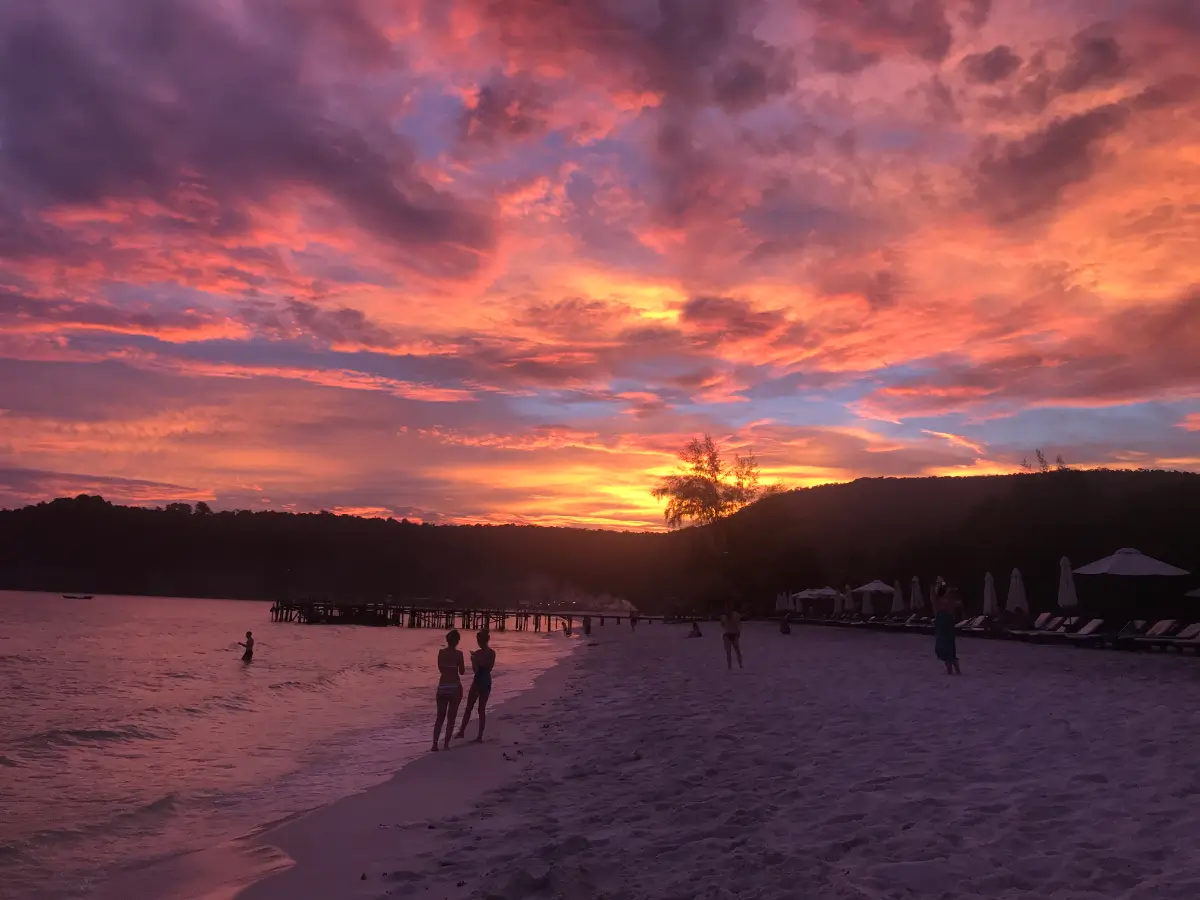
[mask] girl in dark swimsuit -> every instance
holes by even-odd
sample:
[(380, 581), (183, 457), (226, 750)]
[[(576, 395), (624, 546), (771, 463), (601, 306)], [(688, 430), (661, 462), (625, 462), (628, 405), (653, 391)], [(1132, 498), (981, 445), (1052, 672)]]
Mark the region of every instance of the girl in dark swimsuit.
[(466, 670), (462, 652), (457, 649), (460, 637), (458, 631), (452, 629), (446, 636), (447, 646), (439, 651), (438, 662), (440, 678), (436, 693), (436, 705), (437, 713), (433, 738), (432, 751), (437, 751), (439, 737), (444, 723), (446, 727), (444, 748), (448, 750), (453, 730), (453, 726), (462, 697), (462, 688), (460, 677)]
[(474, 706), (478, 700), (479, 712), (479, 727), (475, 742), (481, 742), (486, 722), (486, 707), (492, 685), (491, 673), (495, 663), (496, 653), (489, 645), (490, 637), (488, 630), (484, 629), (477, 633), (479, 649), (471, 654), (474, 677), (468, 694), (466, 710), (457, 737), (462, 739)]

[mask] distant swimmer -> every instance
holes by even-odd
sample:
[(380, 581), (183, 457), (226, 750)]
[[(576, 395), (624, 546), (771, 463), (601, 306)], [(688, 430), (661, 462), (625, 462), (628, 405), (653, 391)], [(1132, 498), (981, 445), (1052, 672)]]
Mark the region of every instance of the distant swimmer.
[(457, 737), (463, 739), (474, 705), (478, 701), (479, 721), (478, 732), (475, 742), (481, 742), (486, 724), (486, 708), (492, 685), (492, 672), (496, 659), (495, 650), (490, 648), (490, 633), (485, 629), (477, 633), (479, 649), (471, 653), (471, 659), (474, 675), (467, 699), (467, 705)]
[(446, 636), (446, 646), (439, 651), (437, 661), (440, 676), (436, 694), (436, 708), (437, 712), (433, 738), (432, 750), (437, 752), (439, 738), (443, 725), (446, 725), (444, 748), (448, 750), (453, 731), (453, 727), (463, 695), (460, 675), (465, 673), (465, 664), (462, 652), (456, 648), (460, 639), (459, 631), (452, 629)]
[(739, 670), (743, 666), (740, 648), (741, 620), (740, 614), (730, 605), (721, 617), (721, 625), (723, 633), (723, 641), (728, 668), (732, 670), (732, 658), (735, 653), (738, 662)]
[(245, 642), (238, 642), (238, 646), (241, 646), (245, 648), (242, 660), (245, 664), (251, 662), (253, 658), (254, 646), (254, 639), (251, 631), (247, 631), (245, 636), (246, 638)]
[(699, 638), (703, 636), (698, 621), (693, 621), (691, 629), (686, 638)]

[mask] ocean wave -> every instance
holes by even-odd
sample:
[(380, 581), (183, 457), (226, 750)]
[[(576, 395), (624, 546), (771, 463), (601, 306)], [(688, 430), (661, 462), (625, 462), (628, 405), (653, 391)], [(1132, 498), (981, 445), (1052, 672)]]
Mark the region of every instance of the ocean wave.
[(105, 728), (55, 729), (36, 733), (20, 740), (18, 745), (28, 749), (52, 749), (88, 745), (128, 742), (161, 740), (165, 735), (146, 728), (133, 725), (123, 725)]
[(16, 768), (21, 767), (21, 763), (6, 756), (0, 754), (0, 767), (7, 767)]

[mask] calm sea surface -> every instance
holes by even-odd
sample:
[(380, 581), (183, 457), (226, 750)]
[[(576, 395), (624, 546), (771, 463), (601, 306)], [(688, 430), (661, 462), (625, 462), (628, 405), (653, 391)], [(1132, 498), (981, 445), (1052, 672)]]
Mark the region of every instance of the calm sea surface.
[[(442, 631), (270, 623), (267, 604), (232, 601), (105, 597), (70, 601), (56, 595), (0, 592), (0, 896), (35, 900), (92, 895), (117, 874), (226, 842), (263, 825), (378, 783), (427, 747), (430, 740), (436, 651), (442, 643)], [(563, 637), (510, 632), (493, 636), (497, 655), (492, 706), (525, 689), (574, 644)], [(255, 660), (245, 666), (237, 642), (249, 628), (256, 636)]]

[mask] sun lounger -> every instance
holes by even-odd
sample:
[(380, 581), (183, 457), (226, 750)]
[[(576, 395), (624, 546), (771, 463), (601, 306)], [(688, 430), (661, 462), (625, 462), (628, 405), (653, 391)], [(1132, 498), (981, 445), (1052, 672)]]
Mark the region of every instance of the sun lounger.
[(1064, 617), (1058, 616), (1045, 619), (1039, 617), (1038, 621), (1043, 623), (1040, 627), (1035, 624), (1034, 629), (1022, 630), (1010, 630), (1006, 631), (1006, 636), (1022, 640), (1027, 640), (1029, 636), (1040, 634), (1047, 632), (1053, 631), (1063, 624)]
[(1060, 630), (1052, 634), (1047, 634), (1042, 637), (1043, 642), (1065, 644), (1092, 638), (1100, 639), (1106, 636), (1102, 630), (1105, 620), (1098, 618), (1092, 618), (1081, 626), (1077, 623), (1084, 620), (1077, 620), (1075, 625), (1069, 629), (1060, 627)]
[(1043, 630), (1051, 620), (1052, 613), (1041, 613), (1034, 622), (1031, 628), (1017, 629), (1005, 628), (1001, 634), (1006, 637), (1013, 636), (1020, 634), (1035, 632)]
[(1167, 650), (1165, 649), (1173, 648), (1181, 650), (1189, 646), (1195, 647), (1200, 645), (1200, 623), (1194, 623), (1184, 628), (1174, 635), (1166, 636), (1148, 634), (1143, 637), (1134, 638), (1134, 645), (1139, 648)]
[(1142, 649), (1145, 645), (1138, 642), (1147, 639), (1170, 637), (1180, 627), (1175, 619), (1158, 620), (1143, 636), (1119, 636), (1113, 640), (1112, 645), (1115, 649)]
[(1086, 647), (1102, 647), (1114, 645), (1116, 641), (1140, 636), (1144, 634), (1149, 624), (1146, 620), (1135, 620), (1124, 623), (1119, 629), (1112, 630), (1106, 629), (1098, 629), (1089, 634), (1079, 633), (1065, 636), (1065, 642), (1075, 646)]
[(1050, 643), (1055, 642), (1068, 635), (1074, 633), (1083, 626), (1084, 620), (1080, 617), (1065, 617), (1058, 626), (1052, 629), (1048, 628), (1043, 631), (1026, 636), (1026, 640), (1033, 643)]

